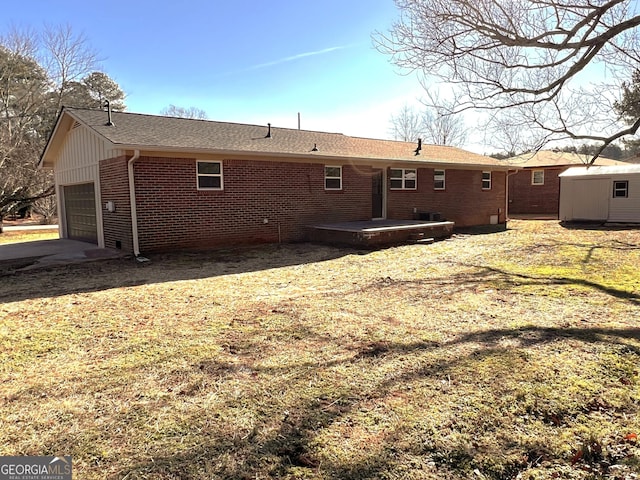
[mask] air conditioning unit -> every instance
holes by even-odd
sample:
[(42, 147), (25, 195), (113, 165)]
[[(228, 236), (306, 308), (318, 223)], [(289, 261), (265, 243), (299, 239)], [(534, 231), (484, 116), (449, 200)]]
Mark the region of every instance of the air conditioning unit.
[(437, 212), (420, 212), (419, 217), (420, 220), (432, 221), (436, 222), (437, 221), (441, 221), (442, 217), (441, 213)]

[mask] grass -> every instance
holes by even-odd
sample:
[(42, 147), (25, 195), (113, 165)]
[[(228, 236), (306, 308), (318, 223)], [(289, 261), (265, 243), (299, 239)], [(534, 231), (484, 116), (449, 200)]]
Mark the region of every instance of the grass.
[(0, 245), (4, 244), (17, 243), (31, 241), (56, 239), (60, 237), (56, 226), (52, 229), (38, 230), (28, 230), (10, 231), (0, 234)]
[(369, 252), (310, 245), (291, 245), (209, 253), (155, 255), (145, 267), (120, 260), (21, 273), (0, 279), (0, 455), (72, 454), (77, 479), (263, 478), (314, 479), (366, 478), (459, 479), (634, 478), (640, 471), (639, 422), (640, 298), (640, 231), (564, 229), (555, 222), (513, 221), (508, 231), (487, 235), (464, 235), (428, 246), (412, 245)]

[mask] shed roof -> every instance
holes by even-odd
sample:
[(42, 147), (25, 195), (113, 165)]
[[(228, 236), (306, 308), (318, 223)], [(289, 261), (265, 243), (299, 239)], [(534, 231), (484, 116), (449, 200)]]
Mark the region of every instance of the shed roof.
[[(504, 160), (513, 167), (526, 168), (538, 168), (559, 167), (575, 165), (588, 165), (593, 157), (590, 155), (579, 154), (570, 152), (562, 152), (550, 150), (539, 150), (541, 151), (527, 153), (512, 157)], [(602, 157), (599, 157), (595, 160), (594, 165), (625, 165), (627, 163)]]
[(457, 166), (491, 167), (495, 169), (508, 169), (504, 162), (455, 147), (423, 144), (420, 153), (416, 155), (417, 143), (345, 136), (344, 134), (271, 127), (271, 136), (267, 139), (268, 127), (264, 125), (254, 125), (170, 117), (124, 112), (112, 112), (113, 125), (109, 125), (106, 111), (71, 108), (65, 107), (61, 113), (53, 133), (40, 160), (45, 165), (52, 165), (61, 143), (55, 140), (56, 132), (64, 117), (70, 117), (113, 145), (114, 148), (159, 151), (199, 152), (233, 154), (257, 154), (272, 158), (277, 156), (380, 160), (427, 163)]
[(623, 175), (636, 174), (640, 173), (640, 164), (626, 164), (624, 165), (594, 166), (589, 167), (585, 166), (581, 167), (571, 167), (559, 175), (561, 177), (579, 177), (600, 176)]

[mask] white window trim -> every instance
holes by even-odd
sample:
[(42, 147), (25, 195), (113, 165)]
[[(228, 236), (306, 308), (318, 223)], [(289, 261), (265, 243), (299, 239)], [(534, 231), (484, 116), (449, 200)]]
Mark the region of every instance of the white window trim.
[[(389, 179), (390, 185), (393, 180), (402, 180), (402, 187), (389, 187), (390, 190), (417, 190), (417, 168), (391, 168), (390, 171), (399, 170), (402, 172), (401, 178), (397, 178), (391, 177), (391, 174), (389, 174)], [(407, 180), (406, 176), (407, 172), (415, 172), (415, 177), (414, 181), (415, 183), (414, 187), (406, 187), (406, 180)]]
[[(324, 168), (324, 184), (325, 190), (334, 191), (338, 191), (343, 189), (342, 173), (343, 171), (342, 166), (332, 165), (325, 165)], [(333, 179), (333, 180), (337, 179), (340, 180), (340, 187), (338, 188), (331, 188), (327, 187), (327, 180), (330, 180), (328, 179)], [(328, 176), (327, 173), (327, 169), (330, 168), (335, 168), (339, 169), (340, 173), (340, 177), (332, 176)]]
[[(222, 161), (208, 160), (196, 160), (196, 182), (197, 190), (206, 191), (221, 191), (224, 189), (223, 170), (223, 165)], [(201, 163), (218, 163), (220, 166), (220, 174), (203, 174), (199, 173), (197, 165)], [(220, 177), (220, 187), (200, 187), (199, 178), (202, 177)]]
[[(444, 169), (434, 169), (434, 190), (445, 190), (446, 188), (446, 170)], [(436, 187), (435, 184), (436, 180), (436, 176), (441, 176), (442, 178), (442, 182), (443, 186), (441, 187)], [(436, 173), (437, 172), (442, 172), (442, 174), (441, 175)]]
[[(535, 169), (531, 171), (531, 185), (538, 185), (536, 186), (544, 185), (545, 181), (545, 170), (541, 169)], [(535, 173), (537, 172), (541, 172), (542, 174), (542, 181), (540, 182), (535, 182)]]
[[(482, 171), (482, 190), (488, 191), (486, 190), (491, 190), (492, 186), (492, 172), (490, 171)], [(485, 187), (484, 185), (486, 180), (484, 179), (484, 175), (488, 173), (489, 174), (488, 183), (489, 181), (488, 187)]]

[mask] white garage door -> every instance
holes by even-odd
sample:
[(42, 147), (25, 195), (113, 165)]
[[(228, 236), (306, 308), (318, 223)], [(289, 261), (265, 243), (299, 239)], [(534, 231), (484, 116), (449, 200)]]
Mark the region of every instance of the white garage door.
[(68, 238), (97, 244), (97, 228), (94, 183), (86, 183), (63, 187), (67, 236)]

